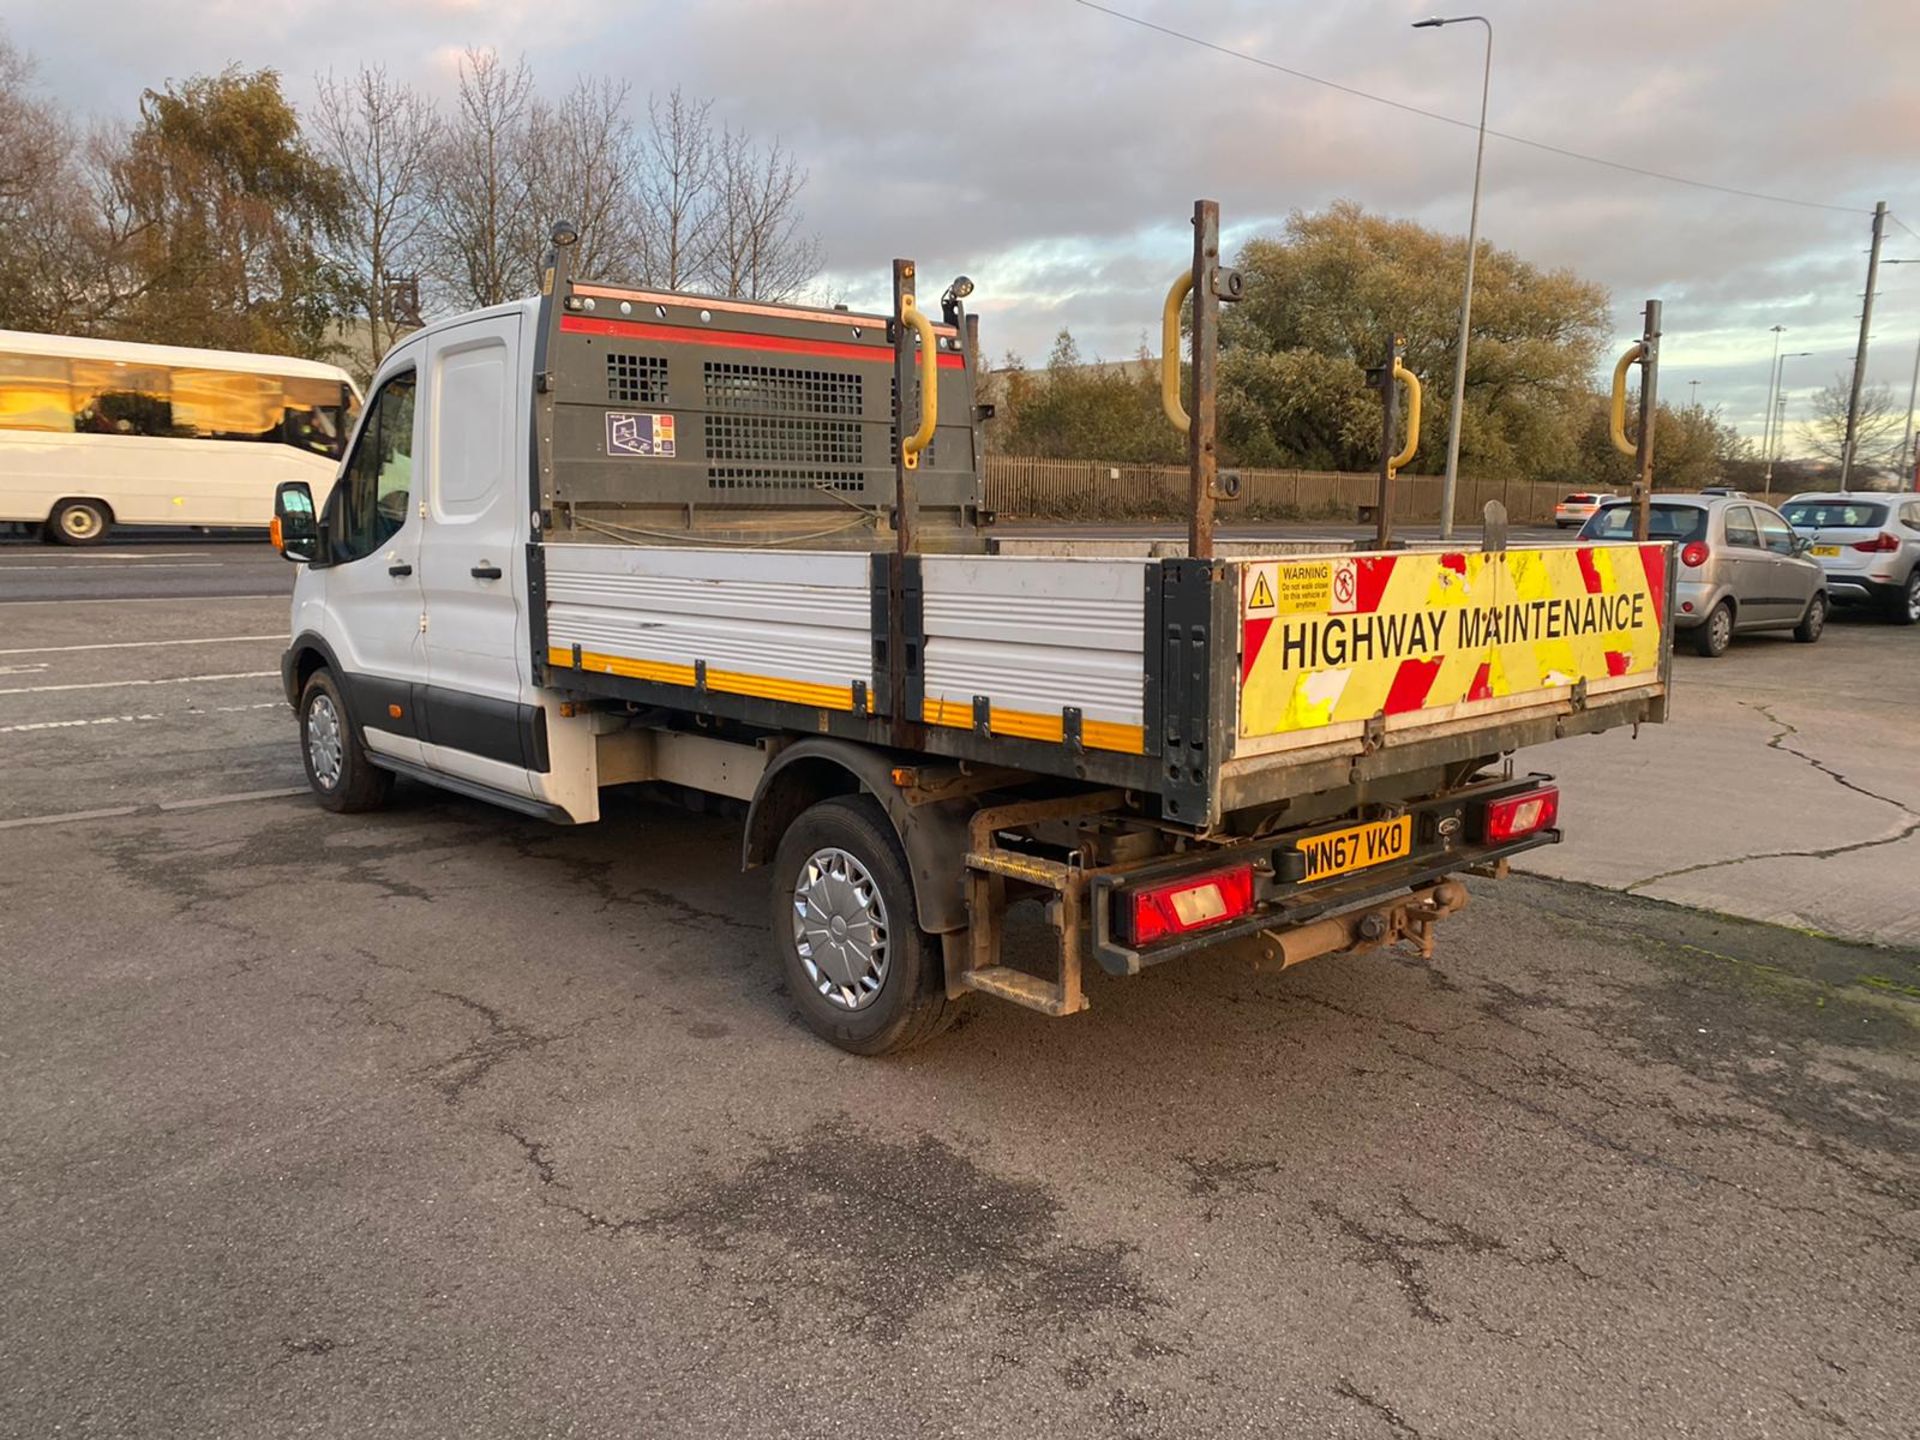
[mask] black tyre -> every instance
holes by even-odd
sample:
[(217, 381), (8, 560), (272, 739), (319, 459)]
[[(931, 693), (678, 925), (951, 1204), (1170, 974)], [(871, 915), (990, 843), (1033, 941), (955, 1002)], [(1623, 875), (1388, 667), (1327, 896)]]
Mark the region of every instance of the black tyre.
[(100, 543), (106, 538), (112, 523), (111, 512), (102, 501), (88, 499), (62, 500), (53, 510), (46, 523), (45, 536), (50, 542), (71, 546), (82, 546)]
[(322, 807), (337, 813), (357, 813), (382, 808), (390, 799), (394, 776), (371, 763), (356, 734), (337, 683), (328, 670), (320, 669), (311, 676), (302, 692), (299, 711), (302, 757), (310, 787)]
[(1724, 654), (1730, 645), (1733, 631), (1733, 612), (1728, 602), (1722, 601), (1714, 607), (1704, 622), (1692, 632), (1691, 639), (1697, 653), (1708, 658), (1716, 658)]
[(1818, 641), (1823, 633), (1827, 617), (1828, 603), (1824, 593), (1816, 593), (1809, 603), (1807, 610), (1793, 632), (1794, 639), (1801, 643), (1813, 643)]
[(1916, 569), (1909, 577), (1901, 592), (1895, 596), (1889, 606), (1889, 618), (1897, 625), (1912, 625), (1920, 622), (1920, 567)]
[(774, 859), (771, 913), (773, 940), (791, 993), (807, 1026), (826, 1041), (851, 1053), (870, 1056), (904, 1051), (933, 1037), (950, 1024), (958, 1007), (946, 998), (940, 941), (917, 927), (914, 895), (898, 836), (877, 803), (865, 795), (824, 800), (804, 812), (783, 835)]

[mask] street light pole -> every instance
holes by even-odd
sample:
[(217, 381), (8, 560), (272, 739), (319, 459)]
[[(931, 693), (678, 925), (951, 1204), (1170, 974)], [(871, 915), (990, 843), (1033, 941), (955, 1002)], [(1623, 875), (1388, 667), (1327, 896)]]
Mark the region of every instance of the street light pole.
[(1769, 436), (1767, 445), (1765, 479), (1766, 489), (1770, 490), (1775, 459), (1783, 448), (1784, 434), (1784, 418), (1787, 398), (1782, 387), (1785, 363), (1792, 358), (1808, 358), (1815, 352), (1791, 352), (1776, 357), (1771, 394), (1775, 397), (1770, 403)]
[(1434, 17), (1414, 23), (1414, 28), (1441, 28), (1448, 24), (1477, 22), (1487, 27), (1481, 103), (1459, 331), (1457, 343), (1441, 509), (1441, 539), (1450, 540), (1453, 535), (1459, 452), (1477, 244), (1477, 231), (1491, 67), (1493, 28), (1491, 21), (1482, 15)]
[(1780, 360), (1780, 336), (1785, 327), (1777, 324), (1771, 328), (1774, 338), (1773, 353), (1770, 365), (1770, 386), (1766, 408), (1763, 418), (1763, 451), (1771, 464), (1774, 437), (1773, 432), (1775, 406)]

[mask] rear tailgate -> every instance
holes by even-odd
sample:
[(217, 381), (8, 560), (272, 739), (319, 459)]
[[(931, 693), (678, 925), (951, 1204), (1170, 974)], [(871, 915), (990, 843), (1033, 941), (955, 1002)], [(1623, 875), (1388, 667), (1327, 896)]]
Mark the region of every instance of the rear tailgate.
[[(1416, 551), (1244, 561), (1238, 565), (1239, 639), (1235, 730), (1223, 801), (1228, 807), (1279, 792), (1256, 778), (1282, 764), (1390, 752), (1446, 737), (1435, 758), (1490, 754), (1554, 735), (1663, 718), (1671, 634), (1671, 568), (1666, 544), (1575, 544), (1493, 552)], [(1577, 715), (1582, 723), (1513, 729), (1514, 721)]]

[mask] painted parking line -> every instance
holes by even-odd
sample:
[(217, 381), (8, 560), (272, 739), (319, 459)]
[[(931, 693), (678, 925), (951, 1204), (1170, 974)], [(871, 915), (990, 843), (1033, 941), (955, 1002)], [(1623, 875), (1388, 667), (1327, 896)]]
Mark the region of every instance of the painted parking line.
[(97, 571), (118, 568), (146, 570), (175, 569), (202, 569), (227, 568), (219, 562), (210, 561), (196, 562), (173, 562), (169, 561), (132, 565), (97, 564), (91, 565), (67, 562), (0, 565), (0, 579), (10, 575), (37, 574), (50, 571), (77, 570)]
[(238, 672), (152, 679), (134, 679), (9, 688), (0, 689), (0, 696), (10, 695), (168, 685), (264, 678), (279, 678), (280, 672), (276, 669), (251, 672)]
[(283, 634), (246, 635), (141, 641), (99, 642), (78, 645), (30, 647), (0, 650), (0, 656), (14, 656), (36, 654), (58, 654), (117, 649), (136, 649), (229, 643), (283, 641), (288, 638)]
[(202, 717), (208, 714), (240, 713), (269, 709), (286, 709), (284, 699), (240, 705), (219, 706), (204, 710), (196, 709), (175, 713), (141, 713), (58, 720), (13, 723), (0, 726), (0, 734), (39, 732)]
[(0, 599), (0, 606), (57, 605), (62, 606), (112, 604), (116, 605), (149, 603), (178, 604), (185, 602), (209, 602), (271, 599), (286, 602), (291, 598), (290, 590), (268, 592), (242, 592), (227, 594), (143, 596), (120, 599), (96, 597), (24, 600)]
[(302, 786), (247, 792), (239, 792), (206, 798), (114, 807), (86, 811), (58, 813), (0, 821), (0, 831), (48, 825), (171, 813), (263, 800), (290, 798), (309, 794), (308, 787)]

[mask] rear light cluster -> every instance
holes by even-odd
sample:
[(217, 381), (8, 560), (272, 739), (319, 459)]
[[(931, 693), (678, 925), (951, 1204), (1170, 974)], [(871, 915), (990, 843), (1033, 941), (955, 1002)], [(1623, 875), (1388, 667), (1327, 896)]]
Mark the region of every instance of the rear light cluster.
[(1482, 839), (1487, 843), (1506, 843), (1528, 837), (1554, 827), (1558, 814), (1559, 792), (1556, 786), (1547, 786), (1535, 790), (1489, 802), (1485, 808), (1482, 819)]
[(1253, 868), (1249, 865), (1196, 878), (1188, 878), (1132, 892), (1125, 914), (1130, 944), (1144, 945), (1206, 929), (1254, 911)]
[(1852, 544), (1851, 548), (1856, 551), (1868, 553), (1883, 553), (1897, 551), (1900, 547), (1901, 541), (1891, 533), (1881, 532), (1872, 539)]
[(1705, 565), (1710, 557), (1709, 547), (1704, 542), (1694, 541), (1685, 545), (1680, 552), (1681, 563), (1690, 568), (1699, 568)]

